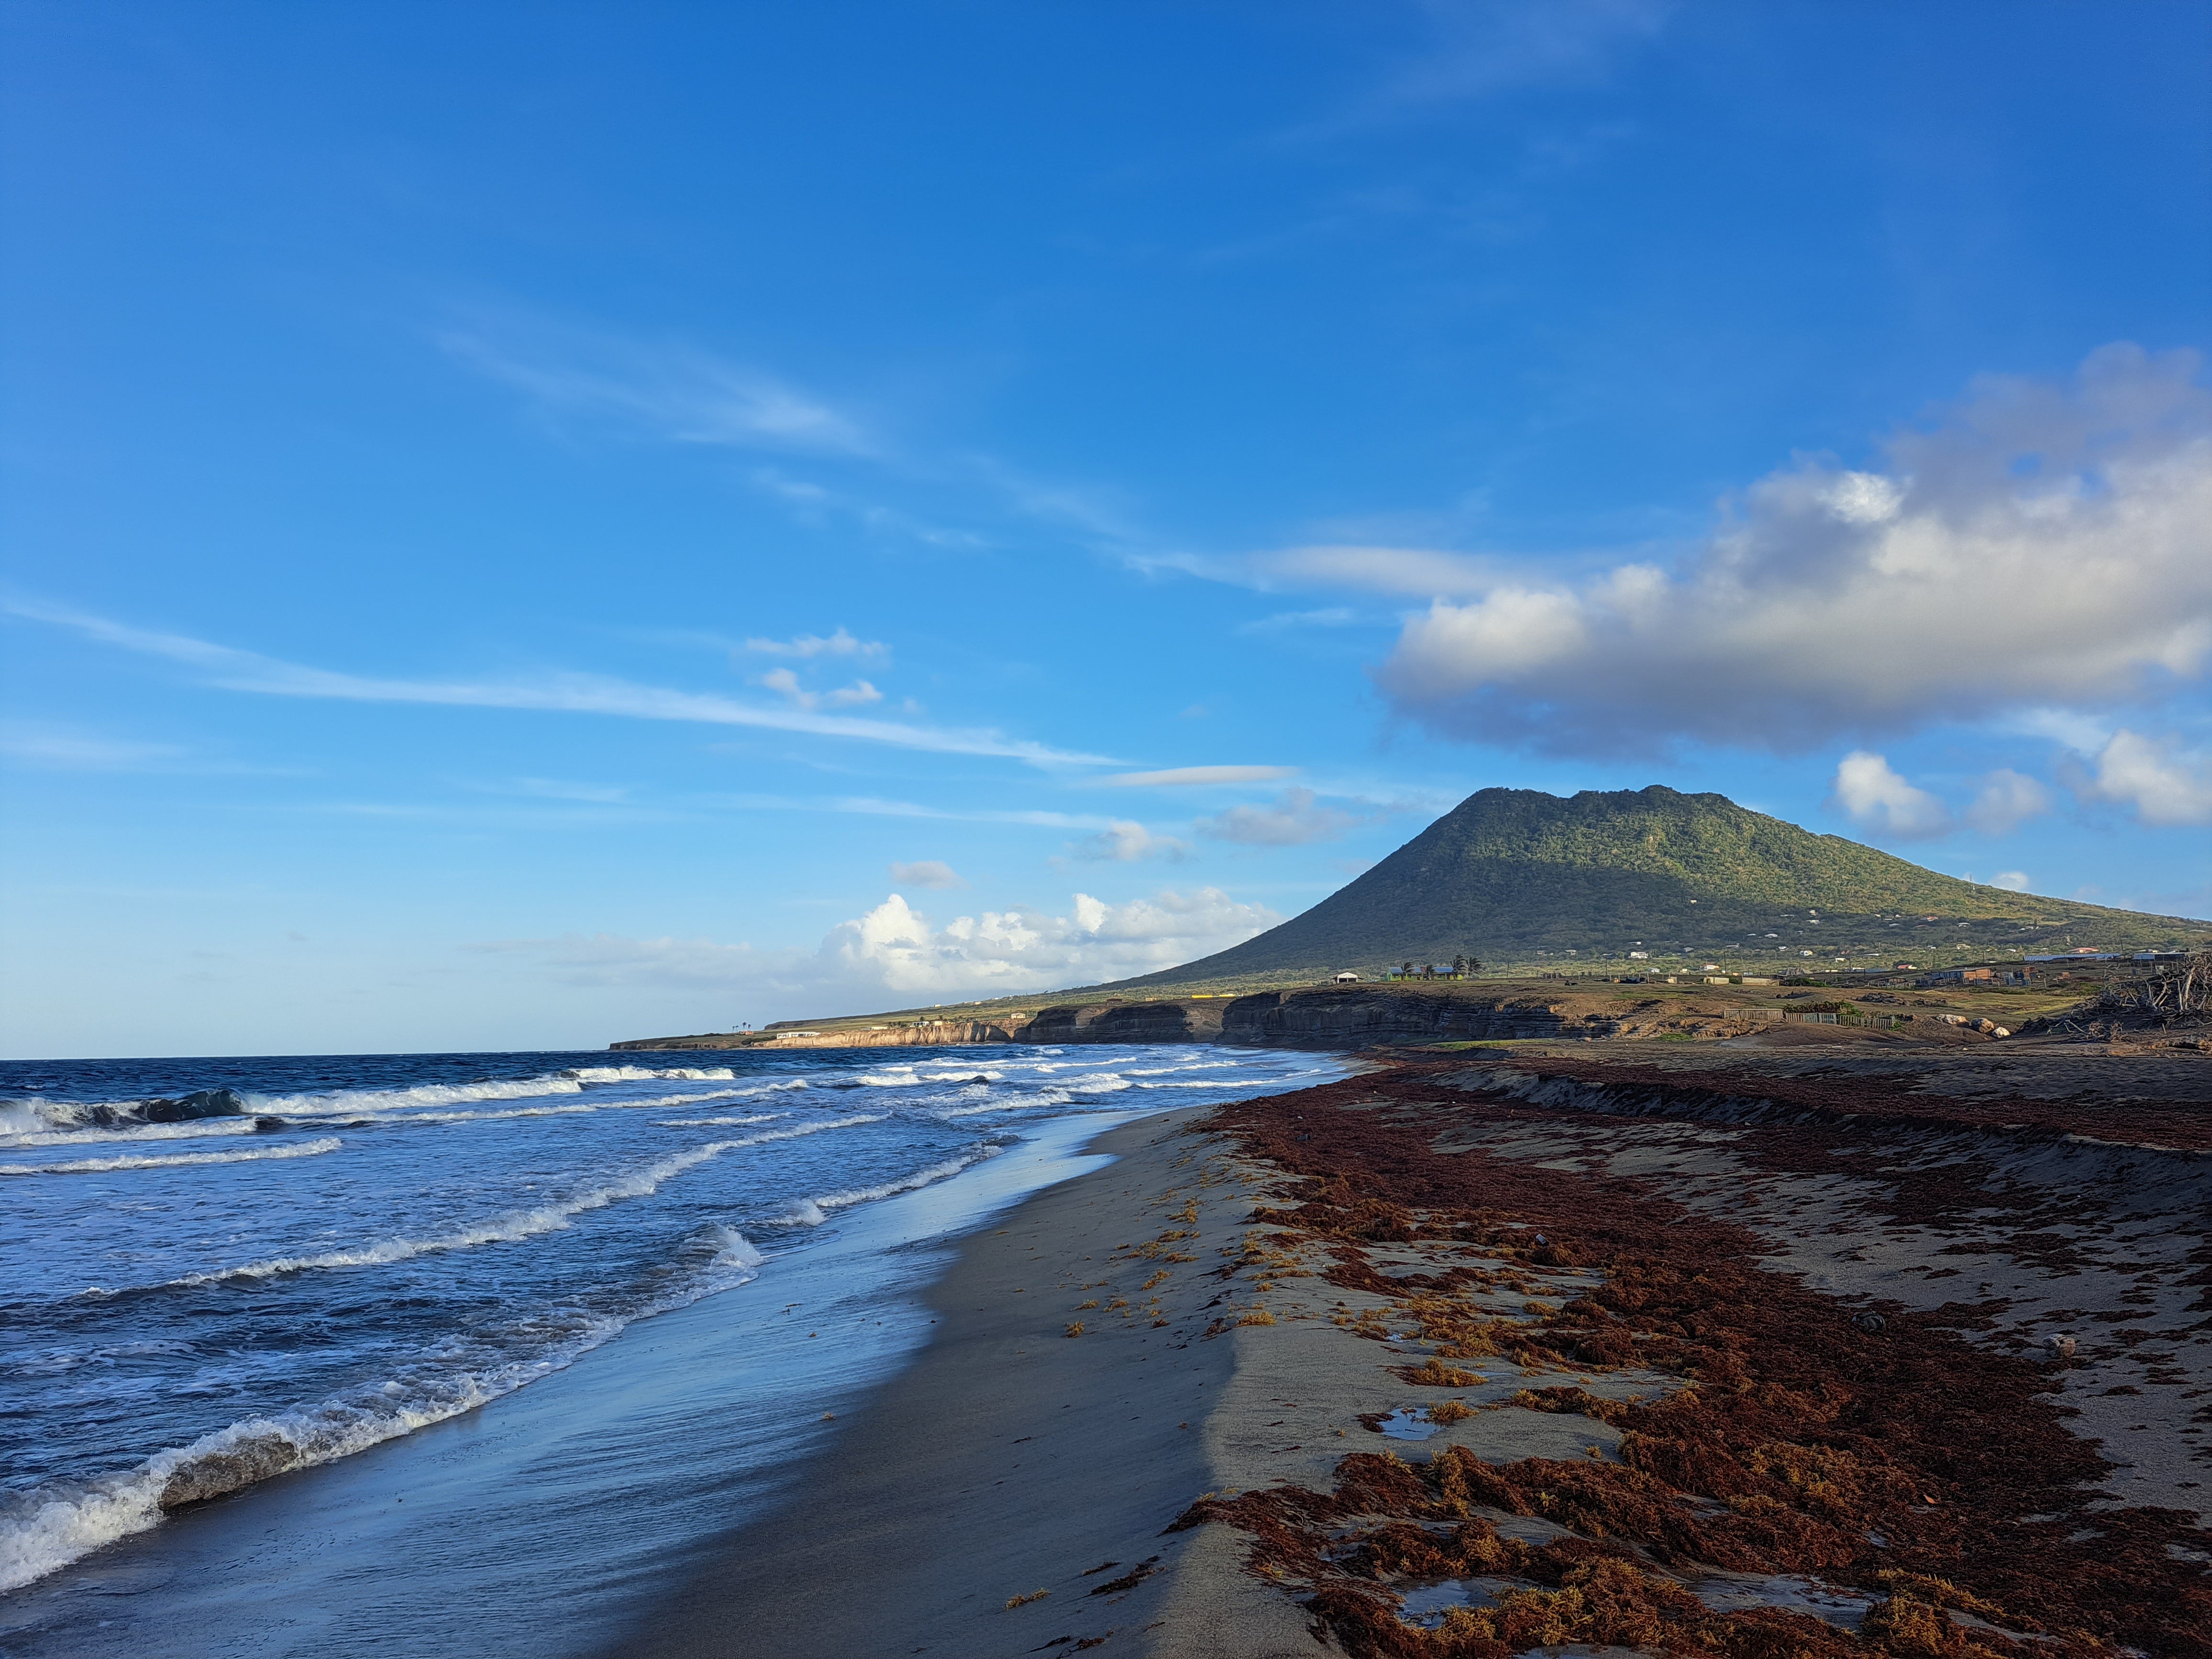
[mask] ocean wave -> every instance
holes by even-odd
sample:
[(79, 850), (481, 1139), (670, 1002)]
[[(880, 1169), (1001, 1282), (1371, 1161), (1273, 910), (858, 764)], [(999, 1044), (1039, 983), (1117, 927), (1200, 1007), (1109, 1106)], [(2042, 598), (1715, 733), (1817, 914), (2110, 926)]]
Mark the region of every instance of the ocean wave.
[(405, 1376), (357, 1389), (300, 1410), (240, 1420), (183, 1446), (161, 1449), (127, 1472), (84, 1481), (56, 1481), (29, 1491), (0, 1495), (0, 1594), (19, 1589), (107, 1544), (159, 1524), (169, 1510), (250, 1486), (289, 1470), (328, 1463), (476, 1408), (567, 1366), (636, 1322), (757, 1279), (764, 1255), (737, 1229), (718, 1224), (701, 1243), (714, 1252), (702, 1268), (626, 1313), (583, 1317), (558, 1340), (523, 1354), (439, 1371), (420, 1365)]
[(654, 1068), (624, 1065), (608, 1066), (586, 1066), (568, 1068), (558, 1075), (589, 1084), (654, 1080), (697, 1080), (731, 1081), (735, 1074), (729, 1067), (673, 1067)]
[(463, 1105), (479, 1101), (506, 1100), (582, 1093), (585, 1085), (572, 1077), (544, 1077), (528, 1079), (492, 1080), (461, 1085), (427, 1084), (392, 1089), (337, 1090), (272, 1096), (249, 1095), (246, 1097), (252, 1110), (273, 1113), (349, 1115)]
[(257, 1133), (253, 1116), (228, 1116), (167, 1124), (128, 1123), (105, 1127), (76, 1127), (82, 1121), (59, 1116), (49, 1119), (27, 1110), (25, 1103), (13, 1103), (0, 1109), (0, 1148), (16, 1149), (239, 1136)]
[(644, 1099), (614, 1099), (562, 1105), (448, 1111), (413, 1111), (390, 1114), (376, 1121), (386, 1122), (432, 1121), (451, 1122), (496, 1120), (639, 1109), (664, 1109), (674, 1106), (697, 1104), (716, 1100), (754, 1097), (769, 1091), (756, 1089), (734, 1089), (659, 1096)]
[[(185, 1287), (270, 1277), (303, 1271), (387, 1265), (423, 1255), (522, 1240), (568, 1228), (574, 1217), (626, 1199), (652, 1195), (663, 1182), (729, 1151), (882, 1121), (881, 1114), (853, 1116), (705, 1144), (659, 1160), (617, 1179), (550, 1204), (508, 1212), (477, 1225), (424, 1238), (389, 1238), (365, 1246), (307, 1255), (275, 1257), (237, 1267), (184, 1275), (164, 1282), (163, 1287)], [(96, 1288), (83, 1294), (113, 1295), (118, 1292)]]
[(932, 1165), (905, 1176), (871, 1187), (819, 1196), (810, 1201), (817, 1213), (859, 1204), (932, 1185), (957, 1175), (1005, 1150), (999, 1146), (984, 1146), (967, 1154)]
[(1127, 1079), (1115, 1073), (1101, 1073), (1072, 1079), (1058, 1079), (1056, 1086), (1070, 1090), (1079, 1090), (1091, 1093), (1115, 1092), (1133, 1086)]
[(769, 1113), (744, 1116), (668, 1120), (657, 1121), (657, 1127), (718, 1127), (751, 1124), (775, 1121), (789, 1115), (781, 1113)]
[(159, 1155), (131, 1155), (40, 1164), (0, 1164), (0, 1177), (106, 1172), (115, 1170), (168, 1168), (300, 1158), (335, 1152), (343, 1144), (338, 1138), (327, 1137), (293, 1145), (233, 1152)]
[(1178, 1073), (1203, 1070), (1231, 1068), (1246, 1063), (1241, 1060), (1195, 1061), (1188, 1064), (1146, 1068), (1130, 1068), (1127, 1074), (1133, 1077), (1158, 1076)]
[(1218, 1089), (1236, 1086), (1241, 1084), (1264, 1082), (1269, 1079), (1222, 1079), (1141, 1082), (1133, 1085), (1142, 1090), (1173, 1089)]

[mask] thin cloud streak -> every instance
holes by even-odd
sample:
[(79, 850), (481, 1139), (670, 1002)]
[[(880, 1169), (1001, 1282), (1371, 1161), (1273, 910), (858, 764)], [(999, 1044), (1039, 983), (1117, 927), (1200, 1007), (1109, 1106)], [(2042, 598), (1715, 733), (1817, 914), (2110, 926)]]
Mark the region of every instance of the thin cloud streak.
[(610, 676), (565, 673), (505, 682), (424, 681), (359, 676), (295, 664), (183, 635), (143, 629), (63, 608), (10, 600), (2, 606), (9, 614), (75, 631), (105, 645), (198, 668), (214, 687), (252, 694), (370, 703), (482, 708), (536, 712), (589, 714), (643, 720), (757, 728), (879, 744), (924, 752), (1010, 758), (1042, 767), (1122, 764), (1112, 757), (1060, 750), (988, 730), (929, 727), (792, 708), (762, 708), (718, 696), (641, 684)]

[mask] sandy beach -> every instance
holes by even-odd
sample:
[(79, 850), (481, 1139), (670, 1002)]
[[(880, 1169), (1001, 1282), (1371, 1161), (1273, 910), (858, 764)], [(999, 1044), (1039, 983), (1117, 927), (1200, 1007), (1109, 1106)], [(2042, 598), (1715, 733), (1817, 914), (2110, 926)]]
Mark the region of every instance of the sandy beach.
[(1421, 1056), (1303, 1094), (1138, 1121), (1100, 1139), (1114, 1164), (1038, 1194), (968, 1243), (929, 1297), (933, 1338), (911, 1368), (842, 1417), (784, 1507), (709, 1545), (611, 1654), (1006, 1656), (1103, 1649), (1149, 1655), (1504, 1655), (1559, 1644), (1728, 1653), (2205, 1652), (2204, 1225), (2211, 1165), (2197, 1146), (2116, 1137), (2116, 1122), (2202, 1123), (2212, 1069), (2195, 1059), (1968, 1054), (1804, 1048), (1604, 1053)]

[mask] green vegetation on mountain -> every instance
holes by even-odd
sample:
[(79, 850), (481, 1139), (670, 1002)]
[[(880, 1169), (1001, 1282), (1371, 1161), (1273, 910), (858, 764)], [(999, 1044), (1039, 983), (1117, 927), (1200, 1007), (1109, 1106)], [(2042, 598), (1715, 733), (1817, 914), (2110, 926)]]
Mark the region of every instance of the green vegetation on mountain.
[(1446, 963), (1462, 952), (1495, 968), (1618, 972), (1720, 963), (1735, 972), (1799, 973), (1834, 967), (1932, 966), (2032, 952), (2200, 948), (2212, 942), (2212, 922), (2141, 914), (2025, 894), (1949, 878), (1839, 836), (1814, 834), (1711, 793), (1686, 794), (1656, 785), (1641, 791), (1584, 792), (1567, 799), (1537, 791), (1489, 788), (1474, 794), (1395, 853), (1310, 910), (1237, 947), (1182, 966), (1116, 983), (1113, 989), (1307, 981), (1346, 969), (1372, 977), (1403, 963)]

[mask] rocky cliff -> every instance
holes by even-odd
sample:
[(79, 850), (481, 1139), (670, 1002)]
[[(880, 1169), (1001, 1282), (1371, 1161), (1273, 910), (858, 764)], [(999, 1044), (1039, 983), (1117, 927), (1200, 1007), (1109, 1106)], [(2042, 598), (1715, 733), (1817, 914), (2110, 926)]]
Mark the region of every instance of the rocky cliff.
[(1207, 1042), (1352, 1050), (1373, 1044), (1512, 1038), (1588, 1038), (1632, 1034), (1618, 1015), (1596, 1008), (1577, 1007), (1573, 1000), (1459, 992), (1442, 994), (1379, 987), (1321, 987), (1231, 998), (1062, 1003), (1004, 1013), (991, 1020), (927, 1022), (899, 1025), (846, 1025), (629, 1041), (611, 1045), (623, 1050), (751, 1048), (774, 1049), (955, 1045), (1006, 1042), (1033, 1044)]

